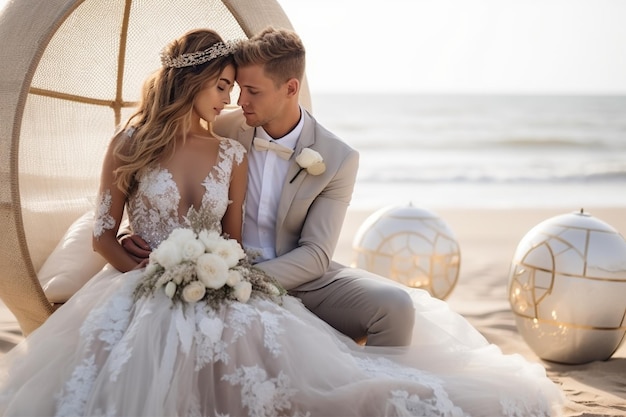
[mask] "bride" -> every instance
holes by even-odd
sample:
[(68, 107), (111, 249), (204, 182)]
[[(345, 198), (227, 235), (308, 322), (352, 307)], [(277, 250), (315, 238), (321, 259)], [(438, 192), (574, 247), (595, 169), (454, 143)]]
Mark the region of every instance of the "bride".
[[(247, 159), (245, 149), (235, 140), (214, 136), (210, 124), (229, 101), (236, 71), (232, 55), (238, 45), (225, 42), (212, 30), (195, 30), (170, 43), (162, 55), (163, 67), (146, 81), (141, 108), (112, 140), (103, 163), (93, 247), (111, 264), (93, 278), (38, 329), (0, 360), (0, 416), (461, 416), (546, 416), (558, 414), (562, 396), (539, 364), (530, 364), (518, 355), (505, 355), (488, 343), (465, 320), (422, 290), (412, 292), (420, 338), (408, 347), (367, 347), (356, 344), (308, 311), (297, 298), (288, 296), (273, 278), (252, 266), (241, 248), (243, 207), (247, 183)], [(148, 262), (139, 263), (122, 248), (116, 238), (125, 208), (134, 232), (142, 236), (154, 250)]]

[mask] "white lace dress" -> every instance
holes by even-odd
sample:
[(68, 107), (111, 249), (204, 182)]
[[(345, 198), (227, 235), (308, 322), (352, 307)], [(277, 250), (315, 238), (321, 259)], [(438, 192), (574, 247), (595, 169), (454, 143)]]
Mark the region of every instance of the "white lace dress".
[[(110, 267), (97, 275), (37, 330), (0, 360), (0, 416), (210, 416), (214, 417), (267, 416), (541, 416), (556, 415), (561, 399), (560, 391), (547, 379), (543, 368), (516, 355), (506, 356), (489, 344), (465, 320), (422, 290), (413, 292), (417, 312), (414, 343), (408, 348), (365, 348), (342, 336), (308, 311), (296, 298), (285, 296), (282, 305), (256, 296), (244, 304), (233, 300), (213, 309), (204, 303), (175, 304), (161, 291), (135, 300), (133, 292), (142, 278), (141, 270), (122, 274)], [(175, 182), (165, 169), (152, 169), (144, 172), (127, 208), (133, 229), (155, 247), (175, 228), (183, 225), (177, 212), (179, 196)], [(228, 185), (232, 166), (242, 160), (243, 148), (232, 140), (222, 142), (219, 162), (203, 183), (206, 192), (202, 207), (223, 214), (227, 205)], [(101, 227), (106, 227), (106, 208), (99, 217)]]

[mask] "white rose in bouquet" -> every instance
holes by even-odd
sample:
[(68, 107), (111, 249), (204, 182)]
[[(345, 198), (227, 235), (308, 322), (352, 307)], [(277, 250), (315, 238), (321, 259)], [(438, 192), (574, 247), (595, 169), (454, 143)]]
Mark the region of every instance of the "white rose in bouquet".
[(166, 269), (171, 268), (179, 264), (182, 260), (182, 255), (179, 244), (169, 240), (165, 240), (151, 253), (151, 258)]
[(228, 275), (228, 268), (223, 258), (218, 255), (210, 253), (205, 253), (198, 258), (196, 264), (196, 271), (198, 278), (207, 288), (216, 289), (220, 288), (225, 285)]
[(235, 298), (242, 303), (246, 303), (249, 299), (251, 295), (252, 290), (252, 286), (250, 282), (246, 281), (242, 281), (238, 283), (233, 287)]
[(216, 247), (223, 239), (218, 232), (212, 230), (208, 232), (205, 228), (204, 230), (200, 231), (198, 235), (198, 239), (203, 243), (205, 247), (207, 252), (214, 252)]
[(242, 275), (239, 271), (235, 270), (229, 270), (228, 277), (226, 283), (227, 286), (233, 287), (237, 284), (243, 279)]
[(239, 260), (245, 258), (245, 253), (240, 244), (234, 239), (222, 239), (220, 243), (216, 245), (214, 253), (218, 255), (223, 258), (229, 268), (236, 266)]
[(177, 228), (172, 231), (168, 237), (167, 240), (181, 245), (188, 241), (196, 239), (195, 233), (190, 229), (186, 228)]
[(194, 261), (201, 255), (205, 252), (205, 245), (199, 240), (194, 237), (193, 239), (182, 242), (181, 245), (182, 259), (190, 261)]
[(198, 281), (192, 281), (186, 285), (183, 289), (182, 294), (183, 300), (189, 303), (194, 303), (202, 299), (206, 292), (206, 288), (204, 284)]

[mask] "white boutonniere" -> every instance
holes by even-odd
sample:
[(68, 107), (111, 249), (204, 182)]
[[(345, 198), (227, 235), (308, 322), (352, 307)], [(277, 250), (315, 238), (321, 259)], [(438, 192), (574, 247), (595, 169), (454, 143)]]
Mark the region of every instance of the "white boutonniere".
[(291, 184), (304, 169), (309, 174), (314, 176), (319, 175), (325, 172), (326, 166), (321, 155), (316, 151), (310, 148), (304, 148), (300, 153), (295, 159), (295, 160), (300, 167), (300, 170), (296, 174), (290, 181)]

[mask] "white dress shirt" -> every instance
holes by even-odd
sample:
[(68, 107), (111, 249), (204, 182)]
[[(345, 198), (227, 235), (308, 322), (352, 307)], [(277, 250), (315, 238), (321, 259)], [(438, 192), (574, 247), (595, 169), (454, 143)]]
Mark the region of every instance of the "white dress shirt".
[[(282, 190), (291, 160), (281, 159), (274, 151), (256, 151), (252, 145), (248, 154), (249, 171), (248, 176), (248, 187), (245, 208), (245, 214), (243, 232), (243, 245), (245, 249), (259, 255), (253, 259), (254, 263), (275, 258), (276, 228), (277, 213)], [(279, 143), (294, 150), (302, 130), (304, 122), (301, 111), (300, 122), (288, 134), (278, 139), (271, 138), (262, 127), (256, 127), (254, 136)]]

